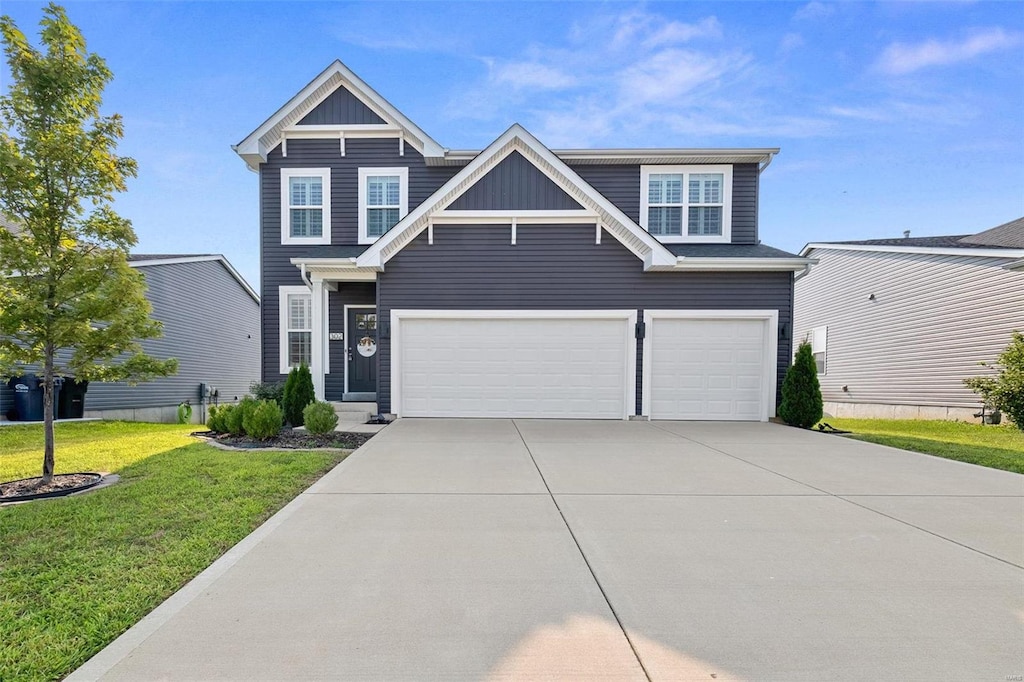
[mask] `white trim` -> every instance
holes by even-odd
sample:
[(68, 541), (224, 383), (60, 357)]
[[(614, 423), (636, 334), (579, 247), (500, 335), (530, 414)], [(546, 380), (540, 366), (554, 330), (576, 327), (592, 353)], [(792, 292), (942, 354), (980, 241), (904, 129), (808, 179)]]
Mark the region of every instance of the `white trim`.
[(408, 319), (608, 319), (625, 321), (627, 334), (623, 401), (624, 411), (622, 418), (626, 421), (635, 411), (636, 365), (637, 345), (635, 341), (635, 330), (638, 312), (634, 309), (596, 310), (530, 310), (526, 309), (504, 310), (450, 310), (392, 309), (390, 316), (390, 352), (391, 410), (397, 417), (401, 418), (401, 376), (400, 372), (401, 322)]
[(1024, 258), (1024, 249), (968, 247), (963, 248), (949, 247), (905, 246), (850, 244), (809, 243), (801, 250), (800, 255), (804, 256), (811, 251), (817, 249), (826, 249), (833, 250), (902, 253), (943, 255), (1002, 258)]
[[(779, 152), (780, 148), (689, 148), (685, 149), (673, 148), (634, 148), (632, 149), (552, 149), (553, 153), (565, 161), (599, 164), (612, 163), (641, 165), (646, 164), (697, 164), (720, 163), (732, 164), (745, 163), (758, 163), (763, 170)], [(481, 150), (448, 150), (443, 160), (432, 160), (454, 164), (469, 162), (479, 154)]]
[(713, 271), (787, 271), (801, 272), (817, 263), (817, 259), (797, 258), (740, 258), (718, 257), (688, 257), (680, 256), (675, 268), (680, 270)]
[(576, 201), (594, 213), (601, 221), (607, 231), (644, 262), (644, 270), (673, 268), (678, 260), (666, 248), (596, 190), (520, 125), (514, 124), (459, 172), (409, 214), (358, 258), (358, 265), (383, 269), (385, 263), (426, 228), (429, 217), (444, 209), (471, 187), (513, 151), (521, 153)]
[(456, 210), (440, 210), (431, 215), (431, 219), (436, 223), (459, 223), (506, 224), (514, 220), (521, 223), (545, 224), (574, 223), (592, 223), (599, 218), (594, 211), (582, 210), (477, 210), (472, 211)]
[[(280, 209), (281, 245), (329, 245), (331, 241), (331, 168), (282, 168), (280, 172)], [(291, 237), (290, 216), (290, 193), (289, 180), (293, 177), (306, 177), (320, 177), (322, 182), (322, 235), (318, 237)]]
[[(310, 288), (303, 286), (278, 286), (278, 303), (279, 313), (278, 317), (279, 327), (279, 368), (280, 374), (287, 374), (291, 371), (291, 367), (288, 363), (288, 325), (289, 319), (288, 296), (304, 294), (309, 296), (312, 303), (312, 294)], [(312, 340), (312, 326), (311, 327), (311, 342)], [(312, 318), (309, 323), (312, 325)]]
[(325, 280), (340, 281), (377, 281), (377, 270), (357, 267), (354, 256), (353, 258), (291, 258), (290, 263), (309, 275), (321, 275)]
[[(733, 166), (726, 164), (718, 165), (641, 165), (640, 170), (640, 225), (643, 229), (648, 230), (649, 204), (649, 179), (652, 174), (679, 174), (683, 175), (680, 206), (682, 210), (680, 235), (652, 235), (664, 243), (731, 243), (731, 218), (733, 202), (732, 190), (733, 184)], [(690, 174), (721, 173), (723, 176), (722, 235), (687, 235), (689, 201), (688, 194), (688, 178)]]
[(643, 342), (643, 352), (642, 413), (649, 416), (651, 412), (653, 359), (652, 348), (654, 333), (653, 321), (657, 319), (692, 319), (696, 320), (747, 319), (761, 320), (765, 322), (768, 343), (763, 363), (764, 376), (767, 380), (762, 390), (762, 409), (761, 422), (775, 416), (775, 400), (777, 381), (778, 327), (778, 310), (645, 310), (643, 316), (645, 331)]
[(408, 212), (408, 167), (359, 167), (358, 172), (358, 244), (372, 244), (385, 235), (375, 236), (368, 236), (367, 231), (367, 191), (366, 182), (368, 177), (375, 176), (398, 176), (400, 188), (399, 201), (399, 225)]
[[(347, 304), (343, 306), (344, 312), (343, 339), (345, 346), (344, 379), (343, 385), (344, 389), (343, 394), (350, 394), (349, 383), (349, 367), (350, 363), (348, 358), (350, 338), (349, 335), (350, 331), (348, 327), (349, 313), (349, 309), (376, 309), (376, 304), (355, 304), (349, 305)], [(380, 352), (380, 320), (378, 315), (377, 325), (378, 345), (378, 352)]]
[(251, 297), (259, 304), (260, 296), (237, 271), (223, 255), (215, 254), (209, 255), (184, 256), (163, 258), (156, 258), (133, 261), (129, 255), (128, 266), (137, 268), (155, 265), (165, 265), (213, 261), (220, 261), (228, 271)]
[(344, 87), (380, 117), (403, 130), (410, 143), (426, 157), (443, 157), (444, 151), (440, 145), (341, 62), (335, 60), (275, 113), (233, 148), (252, 170), (258, 171), (260, 164), (266, 161), (269, 153), (281, 141), (281, 133), (284, 127), (296, 122), (326, 99), (339, 87)]

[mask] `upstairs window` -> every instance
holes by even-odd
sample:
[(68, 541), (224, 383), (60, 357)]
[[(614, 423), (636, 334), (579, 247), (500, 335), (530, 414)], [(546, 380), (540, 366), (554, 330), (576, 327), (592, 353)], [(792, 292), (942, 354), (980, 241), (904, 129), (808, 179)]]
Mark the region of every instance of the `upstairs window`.
[(359, 168), (359, 243), (372, 243), (388, 231), (404, 217), (408, 211), (408, 168)]
[(330, 244), (330, 168), (316, 169), (288, 168), (281, 170), (282, 244)]
[(732, 166), (641, 166), (641, 225), (662, 242), (731, 242), (731, 200)]

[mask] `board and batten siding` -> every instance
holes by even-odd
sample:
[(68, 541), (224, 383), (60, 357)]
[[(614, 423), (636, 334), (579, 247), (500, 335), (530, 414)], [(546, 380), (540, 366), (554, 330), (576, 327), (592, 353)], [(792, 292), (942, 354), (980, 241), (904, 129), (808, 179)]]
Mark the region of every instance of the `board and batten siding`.
[[(606, 232), (596, 245), (594, 225), (518, 225), (516, 246), (511, 245), (511, 226), (434, 224), (434, 245), (430, 245), (424, 232), (389, 261), (378, 277), (377, 300), (379, 319), (389, 322), (391, 309), (462, 309), (466, 310), (565, 309), (687, 309), (691, 310), (740, 309), (778, 310), (780, 328), (790, 326), (792, 305), (792, 272), (643, 272), (642, 262)], [(382, 333), (379, 343), (379, 382), (378, 403), (381, 412), (390, 412), (390, 338)], [(777, 362), (778, 386), (790, 360), (790, 340), (780, 338)], [(642, 352), (637, 353), (638, 377), (642, 372)], [(637, 410), (640, 406), (640, 381), (636, 389)]]
[(970, 408), (978, 409), (981, 399), (962, 384), (964, 378), (986, 374), (979, 362), (992, 362), (1008, 344), (1013, 330), (1024, 330), (1024, 273), (1005, 270), (1003, 266), (1012, 260), (970, 256), (815, 249), (810, 255), (821, 260), (795, 285), (794, 341), (802, 341), (814, 327), (827, 326), (826, 373), (819, 377), (825, 402)]
[[(163, 337), (140, 341), (145, 353), (161, 359), (176, 358), (180, 362), (177, 374), (132, 386), (121, 382), (106, 383), (90, 382), (84, 406), (87, 412), (167, 407), (189, 400), (197, 406), (199, 383), (205, 382), (220, 389), (220, 401), (231, 401), (246, 395), (251, 383), (259, 378), (260, 337), (259, 326), (259, 305), (218, 260), (143, 266), (138, 269), (145, 276), (147, 288), (146, 296), (152, 306), (152, 318), (163, 323)], [(11, 393), (5, 383), (0, 392), (0, 414), (11, 408)]]

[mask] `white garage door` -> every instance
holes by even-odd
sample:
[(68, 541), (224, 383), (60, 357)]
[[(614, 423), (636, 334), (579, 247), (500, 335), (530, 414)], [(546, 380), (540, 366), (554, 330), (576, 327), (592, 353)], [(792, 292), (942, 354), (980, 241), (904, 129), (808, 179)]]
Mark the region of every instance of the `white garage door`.
[(769, 403), (774, 401), (774, 335), (769, 331), (774, 329), (770, 319), (729, 318), (721, 319), (689, 319), (685, 317), (659, 317), (655, 314), (650, 320), (645, 341), (645, 396), (651, 419), (704, 420), (766, 420), (769, 416)]
[(451, 311), (428, 313), (420, 311), (397, 311), (392, 324), (392, 387), (394, 404), (400, 417), (512, 417), (622, 419), (632, 412), (629, 400), (635, 390), (634, 311), (604, 311), (597, 313), (558, 311), (500, 313)]

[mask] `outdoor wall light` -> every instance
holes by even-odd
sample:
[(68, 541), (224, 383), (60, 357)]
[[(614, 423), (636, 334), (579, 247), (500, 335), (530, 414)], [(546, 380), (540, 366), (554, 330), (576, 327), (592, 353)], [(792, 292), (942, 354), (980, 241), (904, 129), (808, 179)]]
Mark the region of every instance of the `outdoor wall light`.
[(876, 300), (875, 294), (871, 293), (868, 298), (869, 301), (872, 301)]
[(784, 340), (788, 340), (790, 337), (790, 323), (784, 322), (779, 325), (779, 335), (780, 339)]
[(849, 392), (849, 390), (848, 385), (843, 385), (842, 387), (842, 391), (845, 392)]

